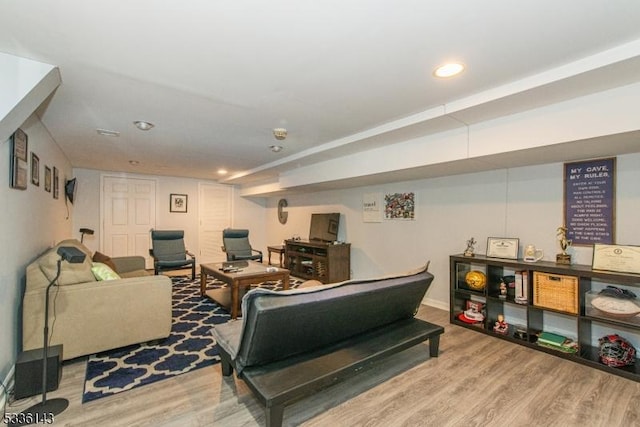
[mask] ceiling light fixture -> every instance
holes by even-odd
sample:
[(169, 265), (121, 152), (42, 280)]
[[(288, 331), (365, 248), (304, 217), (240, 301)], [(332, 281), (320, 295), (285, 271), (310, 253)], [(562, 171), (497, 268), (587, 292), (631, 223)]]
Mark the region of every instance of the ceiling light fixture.
[(452, 77), (461, 73), (465, 68), (464, 64), (458, 63), (449, 63), (442, 65), (435, 69), (433, 73), (435, 77), (443, 78), (447, 78)]
[(287, 136), (288, 133), (286, 129), (284, 128), (274, 128), (273, 130), (273, 134), (276, 140), (284, 140)]
[(129, 160), (129, 164), (133, 166), (135, 166), (139, 165), (140, 162), (136, 160)]
[(134, 125), (140, 130), (145, 131), (147, 131), (153, 128), (155, 125), (149, 122), (143, 121), (133, 121)]
[(283, 147), (279, 145), (272, 145), (269, 147), (273, 152), (277, 153), (283, 150)]
[(97, 129), (96, 130), (99, 135), (114, 137), (118, 137), (120, 136), (120, 132), (111, 130), (103, 129), (99, 129), (101, 128)]
[(226, 169), (222, 168), (221, 168), (217, 170), (217, 173), (220, 175), (225, 175), (229, 172)]

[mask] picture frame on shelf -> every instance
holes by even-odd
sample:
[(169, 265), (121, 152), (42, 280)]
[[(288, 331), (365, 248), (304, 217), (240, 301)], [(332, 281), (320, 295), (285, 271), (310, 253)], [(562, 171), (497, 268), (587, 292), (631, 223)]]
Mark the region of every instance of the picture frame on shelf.
[(594, 244), (592, 263), (592, 269), (626, 273), (640, 274), (640, 246), (625, 245)]
[(40, 182), (39, 177), (39, 165), (40, 167), (39, 157), (33, 152), (31, 152), (31, 181), (33, 185), (38, 186), (39, 186)]
[(188, 209), (188, 194), (170, 194), (170, 212), (181, 213), (187, 213)]
[(519, 242), (519, 238), (505, 238), (489, 237), (487, 240), (487, 257), (518, 260)]

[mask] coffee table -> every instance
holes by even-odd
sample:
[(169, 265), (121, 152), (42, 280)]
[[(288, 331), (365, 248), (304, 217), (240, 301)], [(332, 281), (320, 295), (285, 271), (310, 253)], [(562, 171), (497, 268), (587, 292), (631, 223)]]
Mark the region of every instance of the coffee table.
[[(245, 288), (251, 285), (267, 281), (273, 281), (282, 280), (282, 285), (285, 290), (289, 288), (289, 270), (282, 268), (270, 267), (270, 269), (276, 268), (276, 271), (267, 271), (268, 266), (252, 261), (235, 261), (231, 262), (201, 264), (201, 295), (207, 296), (228, 309), (231, 313), (231, 318), (236, 319), (240, 310), (240, 288)], [(207, 289), (206, 282), (209, 275), (227, 284), (230, 289), (230, 293), (227, 289)]]

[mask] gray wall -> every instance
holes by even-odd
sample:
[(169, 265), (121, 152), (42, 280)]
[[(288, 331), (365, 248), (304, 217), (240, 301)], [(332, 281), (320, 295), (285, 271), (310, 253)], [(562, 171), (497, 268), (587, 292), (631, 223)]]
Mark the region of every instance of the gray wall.
[[(275, 244), (294, 235), (308, 237), (311, 212), (342, 212), (339, 238), (352, 243), (352, 263), (353, 277), (360, 278), (403, 271), (417, 267), (430, 260), (435, 279), (425, 302), (443, 308), (448, 308), (448, 255), (464, 252), (468, 238), (473, 236), (479, 242), (476, 246), (477, 253), (485, 253), (487, 237), (516, 237), (520, 239), (520, 256), (524, 245), (532, 243), (545, 251), (544, 260), (554, 260), (559, 248), (556, 238), (556, 228), (563, 224), (563, 163), (516, 168), (359, 188), (302, 195), (287, 196), (289, 219), (285, 226), (277, 221), (277, 202), (280, 197), (270, 198), (267, 210), (268, 243)], [(617, 244), (640, 244), (640, 230), (637, 217), (640, 203), (640, 153), (617, 156), (616, 223)], [(386, 221), (374, 223), (363, 222), (362, 199), (365, 193), (392, 193), (409, 191), (416, 192), (416, 219), (412, 221)], [(591, 264), (592, 247), (573, 247), (570, 250), (576, 263)]]
[[(32, 150), (38, 155), (40, 160), (40, 184), (38, 188), (29, 181), (27, 189), (23, 191), (9, 188), (9, 171), (11, 144), (7, 141), (0, 142), (0, 163), (4, 172), (0, 174), (0, 193), (2, 201), (0, 212), (0, 234), (2, 238), (0, 249), (0, 379), (5, 382), (11, 371), (18, 351), (21, 345), (21, 302), (25, 281), (25, 269), (30, 262), (54, 243), (71, 235), (71, 227), (74, 210), (72, 205), (66, 206), (63, 187), (65, 178), (72, 177), (72, 169), (67, 159), (52, 139), (37, 117), (33, 115), (20, 127), (28, 134), (29, 167)], [(44, 191), (44, 165), (59, 168), (60, 188), (59, 199), (53, 199), (52, 193)], [(0, 392), (0, 403), (3, 396)]]

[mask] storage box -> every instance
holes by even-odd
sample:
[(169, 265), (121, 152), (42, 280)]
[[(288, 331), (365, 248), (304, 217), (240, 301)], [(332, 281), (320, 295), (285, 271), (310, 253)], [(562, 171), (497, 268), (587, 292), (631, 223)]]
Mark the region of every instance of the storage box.
[(552, 274), (534, 271), (533, 276), (533, 305), (574, 314), (578, 314), (578, 277)]

